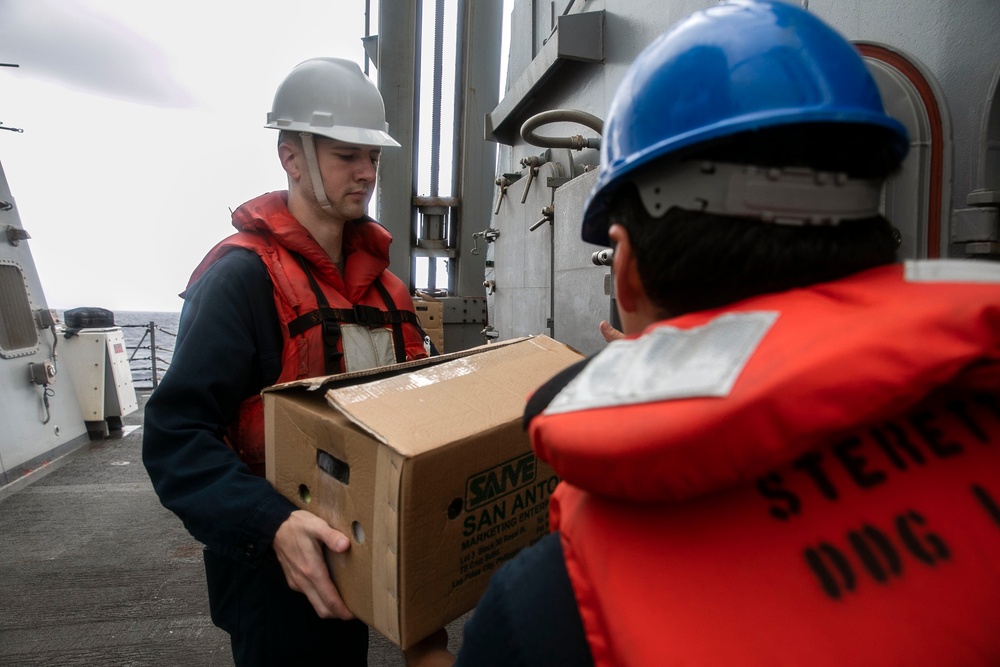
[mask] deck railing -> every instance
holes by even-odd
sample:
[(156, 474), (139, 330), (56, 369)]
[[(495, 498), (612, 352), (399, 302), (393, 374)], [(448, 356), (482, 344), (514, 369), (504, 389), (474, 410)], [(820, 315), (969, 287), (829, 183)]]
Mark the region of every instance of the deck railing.
[[(156, 338), (158, 333), (175, 338), (177, 333), (156, 325), (155, 321), (151, 321), (147, 324), (119, 324), (122, 328), (145, 329), (138, 344), (134, 346), (129, 359), (130, 368), (135, 382), (137, 372), (141, 372), (141, 379), (145, 379), (144, 375), (148, 372), (151, 386), (141, 386), (137, 384), (135, 388), (141, 390), (150, 390), (156, 388), (160, 378), (169, 366), (170, 361), (161, 355), (165, 348), (162, 344), (158, 346)], [(168, 349), (174, 348), (171, 343)]]

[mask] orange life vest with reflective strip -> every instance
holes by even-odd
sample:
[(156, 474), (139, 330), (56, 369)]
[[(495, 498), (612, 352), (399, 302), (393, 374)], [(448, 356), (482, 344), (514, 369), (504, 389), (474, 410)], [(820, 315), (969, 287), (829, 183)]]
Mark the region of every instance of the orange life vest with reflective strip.
[(563, 480), (551, 499), (551, 526), (560, 532), (566, 563), (596, 665), (1000, 665), (1000, 270), (1000, 266), (947, 261), (906, 264), (882, 267), (830, 283), (750, 299), (722, 310), (691, 314), (654, 325), (637, 338), (609, 345), (529, 425), (535, 450)]
[[(396, 362), (427, 356), (408, 290), (402, 282), (388, 270), (391, 234), (369, 218), (345, 224), (343, 241), (346, 263), (343, 277), (325, 252), (287, 209), (287, 193), (272, 192), (249, 201), (233, 212), (233, 225), (240, 231), (217, 244), (195, 270), (189, 282), (189, 287), (218, 259), (234, 248), (250, 249), (260, 256), (270, 276), (284, 341), (281, 372), (278, 383), (342, 372), (345, 368), (342, 325), (354, 325), (391, 329)], [(256, 474), (264, 475), (264, 439), (262, 399), (256, 394), (242, 403), (237, 421), (229, 427), (228, 438), (231, 445)]]

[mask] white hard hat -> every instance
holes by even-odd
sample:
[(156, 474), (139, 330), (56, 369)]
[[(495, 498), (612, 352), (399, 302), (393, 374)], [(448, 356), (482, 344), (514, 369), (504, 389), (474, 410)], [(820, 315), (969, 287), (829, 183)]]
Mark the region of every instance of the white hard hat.
[(275, 94), (271, 110), (267, 115), (267, 128), (310, 133), (349, 143), (367, 146), (392, 147), (400, 146), (388, 133), (383, 100), (376, 86), (361, 70), (358, 64), (349, 60), (326, 57), (308, 59), (296, 66), (280, 85)]

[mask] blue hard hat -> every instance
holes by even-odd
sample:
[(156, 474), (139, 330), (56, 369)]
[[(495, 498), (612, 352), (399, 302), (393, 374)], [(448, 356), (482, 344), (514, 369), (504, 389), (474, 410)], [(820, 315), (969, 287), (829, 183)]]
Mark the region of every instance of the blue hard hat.
[(693, 14), (656, 39), (635, 59), (617, 90), (604, 125), (598, 178), (585, 206), (582, 237), (587, 242), (608, 246), (607, 198), (636, 169), (687, 148), (746, 131), (806, 123), (842, 123), (883, 127), (889, 151), (900, 163), (910, 147), (905, 127), (885, 113), (876, 84), (854, 46), (810, 12), (777, 1), (735, 0)]

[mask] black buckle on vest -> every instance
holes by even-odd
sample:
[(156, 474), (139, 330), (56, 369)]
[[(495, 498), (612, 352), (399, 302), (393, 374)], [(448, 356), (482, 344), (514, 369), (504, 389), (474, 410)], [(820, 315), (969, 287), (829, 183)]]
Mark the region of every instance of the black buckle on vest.
[(360, 325), (370, 327), (380, 325), (385, 323), (385, 319), (383, 313), (378, 308), (359, 304), (353, 306), (355, 322)]
[(322, 316), (319, 323), (322, 327), (322, 335), (326, 343), (335, 349), (337, 341), (340, 336), (340, 325), (334, 317), (330, 316)]

